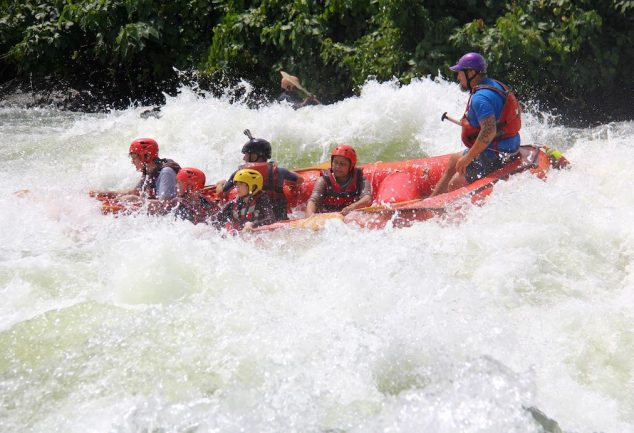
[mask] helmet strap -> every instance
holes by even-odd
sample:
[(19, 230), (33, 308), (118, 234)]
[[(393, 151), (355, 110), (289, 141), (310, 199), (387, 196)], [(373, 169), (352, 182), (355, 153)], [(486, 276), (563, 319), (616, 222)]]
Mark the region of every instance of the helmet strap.
[(473, 69), (464, 69), (463, 72), (465, 74), (465, 78), (467, 83), (467, 88), (470, 92), (471, 91), (473, 90), (471, 84), (472, 80), (477, 76), (477, 74), (469, 78), (468, 71)]
[[(465, 69), (467, 70), (463, 70), (465, 74), (466, 82), (467, 80), (467, 87), (469, 91), (472, 91), (473, 89), (471, 82), (477, 78), (478, 76), (482, 74), (482, 72), (477, 71), (473, 69)], [(477, 73), (470, 78), (468, 77), (467, 72), (468, 70), (472, 70)]]

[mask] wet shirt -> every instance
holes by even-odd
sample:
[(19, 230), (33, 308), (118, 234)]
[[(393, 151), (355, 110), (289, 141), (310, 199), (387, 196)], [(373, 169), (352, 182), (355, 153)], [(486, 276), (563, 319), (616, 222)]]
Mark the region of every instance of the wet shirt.
[[(159, 173), (155, 183), (155, 195), (157, 199), (174, 198), (176, 195), (176, 172), (171, 167), (163, 167)], [(144, 193), (146, 179), (144, 176), (135, 187), (140, 191)]]
[(176, 185), (177, 183), (176, 178), (176, 174), (174, 170), (168, 167), (164, 167), (159, 174), (157, 179), (156, 184), (155, 194), (158, 199), (171, 198), (175, 197), (177, 193)]
[[(469, 123), (475, 127), (480, 128), (480, 121), (494, 114), (496, 121), (501, 117), (504, 104), (504, 98), (495, 91), (487, 89), (481, 89), (474, 93), (471, 97), (469, 109), (467, 116)], [(520, 144), (520, 135), (518, 134), (509, 138), (497, 141), (497, 146), (499, 151), (515, 153), (518, 149)], [(480, 84), (489, 85), (504, 90), (497, 82), (489, 78), (485, 78)], [(487, 150), (488, 154), (494, 151)]]

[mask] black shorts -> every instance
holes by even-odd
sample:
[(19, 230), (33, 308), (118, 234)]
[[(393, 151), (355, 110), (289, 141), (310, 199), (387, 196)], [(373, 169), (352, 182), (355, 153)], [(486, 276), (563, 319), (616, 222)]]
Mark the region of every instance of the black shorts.
[(490, 151), (485, 151), (479, 155), (467, 166), (465, 176), (468, 183), (472, 183), (488, 174), (501, 168), (509, 159), (509, 155), (507, 154)]

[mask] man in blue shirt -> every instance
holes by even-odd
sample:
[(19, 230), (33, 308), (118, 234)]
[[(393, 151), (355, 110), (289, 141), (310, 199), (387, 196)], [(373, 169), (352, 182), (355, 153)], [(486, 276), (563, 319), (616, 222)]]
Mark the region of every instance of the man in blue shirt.
[(520, 144), (521, 110), (514, 95), (507, 86), (486, 76), (487, 65), (485, 60), (479, 53), (467, 53), (450, 69), (456, 73), (462, 91), (471, 92), (465, 113), (461, 121), (462, 129), (462, 141), (469, 148), (465, 151), (453, 154), (442, 177), (434, 189), (432, 196), (460, 188), (500, 168), (515, 155), (518, 153)]

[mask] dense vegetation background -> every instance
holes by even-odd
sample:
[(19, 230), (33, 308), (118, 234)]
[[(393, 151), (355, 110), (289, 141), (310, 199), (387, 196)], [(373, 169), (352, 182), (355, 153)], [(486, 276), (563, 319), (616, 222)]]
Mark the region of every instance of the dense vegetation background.
[(389, 80), (395, 77), (405, 84), (415, 77), (450, 75), (448, 67), (467, 51), (479, 51), (489, 60), (491, 75), (514, 86), (521, 99), (539, 101), (547, 108), (556, 108), (571, 117), (603, 121), (633, 118), (634, 92), (634, 0), (520, 0), (505, 2), (493, 0), (259, 0), (0, 0), (0, 80), (6, 91), (27, 85), (39, 92), (52, 88), (72, 90), (65, 99), (83, 104), (82, 109), (126, 106), (132, 103), (161, 103), (163, 92), (174, 93), (182, 81), (196, 82), (199, 86), (219, 92), (242, 78), (254, 84), (258, 92), (255, 99), (268, 100), (279, 91), (279, 69), (300, 76), (304, 85), (326, 102), (352, 95), (369, 78)]

